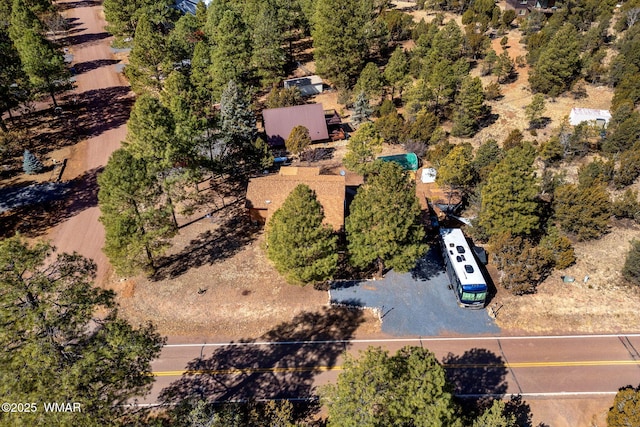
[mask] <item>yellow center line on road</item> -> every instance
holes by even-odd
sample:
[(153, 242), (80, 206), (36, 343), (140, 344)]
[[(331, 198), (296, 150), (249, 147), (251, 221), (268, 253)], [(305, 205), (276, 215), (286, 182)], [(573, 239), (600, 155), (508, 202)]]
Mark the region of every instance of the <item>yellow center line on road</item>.
[[(213, 369), (162, 371), (152, 372), (153, 376), (160, 377), (190, 375), (236, 375), (262, 373), (289, 373), (308, 372), (331, 371), (339, 371), (343, 370), (343, 366), (312, 366), (308, 367), (281, 367), (247, 368)], [(610, 360), (608, 361), (568, 361), (516, 362), (501, 364), (445, 364), (443, 368), (452, 369), (493, 369), (500, 368), (504, 369), (513, 368), (535, 368), (558, 367), (579, 367), (640, 365), (640, 361), (630, 360)]]

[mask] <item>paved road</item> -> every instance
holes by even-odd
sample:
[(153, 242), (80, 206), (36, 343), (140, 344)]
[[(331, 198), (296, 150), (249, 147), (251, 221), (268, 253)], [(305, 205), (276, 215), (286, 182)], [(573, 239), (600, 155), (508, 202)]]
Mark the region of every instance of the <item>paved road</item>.
[(106, 163), (111, 153), (119, 147), (126, 134), (126, 121), (131, 103), (131, 93), (126, 83), (122, 81), (114, 65), (116, 63), (110, 50), (111, 37), (104, 30), (105, 23), (100, 3), (69, 0), (58, 1), (65, 17), (71, 19), (75, 29), (80, 30), (67, 38), (74, 60), (74, 65), (78, 73), (76, 79), (78, 100), (89, 105), (89, 114), (78, 119), (77, 126), (82, 125), (80, 131), (87, 135), (87, 139), (76, 146), (68, 163), (63, 179), (67, 180), (82, 177), (75, 191), (84, 196), (77, 202), (83, 204), (78, 214), (57, 226), (52, 232), (51, 236), (53, 243), (59, 250), (67, 252), (76, 251), (85, 256), (94, 260), (98, 266), (98, 283), (102, 283), (108, 272), (109, 264), (102, 250), (104, 239), (104, 229), (98, 221), (97, 192), (95, 185), (95, 175)]
[(640, 334), (621, 335), (546, 337), (521, 337), (431, 338), (337, 341), (224, 343), (218, 344), (170, 344), (165, 347), (160, 358), (152, 364), (157, 379), (151, 394), (142, 402), (157, 403), (162, 390), (172, 396), (172, 400), (199, 393), (222, 400), (252, 398), (306, 398), (312, 394), (314, 387), (335, 380), (341, 369), (342, 352), (346, 349), (355, 354), (371, 345), (380, 346), (393, 352), (405, 345), (421, 345), (433, 351), (446, 366), (459, 396), (521, 394), (528, 399), (554, 396), (558, 398), (612, 395), (622, 386), (640, 384)]

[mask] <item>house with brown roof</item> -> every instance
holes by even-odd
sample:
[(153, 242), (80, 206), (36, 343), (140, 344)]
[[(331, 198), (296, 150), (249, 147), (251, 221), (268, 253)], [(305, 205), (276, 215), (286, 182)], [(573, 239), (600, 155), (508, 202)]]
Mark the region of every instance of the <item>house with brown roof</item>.
[(340, 175), (326, 175), (320, 174), (320, 167), (281, 167), (279, 174), (254, 178), (249, 181), (246, 196), (246, 207), (252, 220), (261, 223), (267, 223), (273, 214), (284, 202), (293, 189), (300, 184), (305, 184), (315, 192), (316, 196), (324, 211), (324, 223), (332, 226), (337, 231), (342, 229), (344, 225), (345, 205), (345, 192), (346, 188), (345, 177)]
[(267, 136), (267, 142), (272, 146), (279, 146), (284, 144), (284, 142), (289, 136), (293, 128), (300, 125), (304, 126), (309, 130), (309, 134), (313, 142), (328, 140), (329, 136), (325, 115), (322, 104), (307, 104), (294, 106), (263, 110), (263, 119), (265, 132)]
[(506, 9), (510, 9), (515, 10), (518, 16), (525, 16), (532, 11), (536, 10), (546, 14), (550, 14), (554, 12), (556, 8), (555, 5), (555, 0), (506, 0)]

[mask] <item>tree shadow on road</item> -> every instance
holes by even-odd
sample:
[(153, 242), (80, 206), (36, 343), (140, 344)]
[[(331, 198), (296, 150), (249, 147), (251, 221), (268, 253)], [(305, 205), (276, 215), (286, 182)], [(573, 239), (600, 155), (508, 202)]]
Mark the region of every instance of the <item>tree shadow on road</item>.
[(480, 348), (474, 348), (459, 356), (450, 353), (443, 358), (443, 363), (446, 369), (448, 379), (454, 386), (457, 395), (471, 395), (471, 400), (478, 396), (477, 400), (488, 399), (482, 396), (491, 395), (496, 396), (503, 396), (507, 390), (506, 376), (508, 372), (503, 358), (488, 350)]
[(60, 3), (60, 2), (56, 4), (56, 9), (61, 12), (71, 9), (76, 8), (90, 7), (99, 6), (102, 4), (102, 1), (96, 0), (81, 0), (77, 1), (69, 2)]
[(74, 64), (75, 73), (80, 74), (85, 73), (92, 70), (107, 66), (114, 65), (120, 63), (120, 60), (114, 59), (96, 59), (98, 60), (87, 61)]
[(135, 100), (128, 86), (116, 86), (107, 88), (91, 90), (79, 94), (77, 101), (82, 107), (80, 113), (76, 119), (75, 127), (80, 134), (89, 137), (95, 137), (109, 130), (119, 127), (127, 122), (132, 107)]
[(97, 195), (98, 191), (97, 176), (103, 168), (94, 168), (75, 179), (56, 189), (60, 194), (53, 194), (45, 201), (17, 207), (0, 215), (0, 237), (7, 238), (19, 233), (27, 237), (36, 237), (44, 234), (57, 225), (78, 214), (86, 209), (97, 205)]
[[(160, 399), (164, 404), (175, 405), (186, 401), (203, 400), (211, 402), (246, 401), (265, 399), (293, 399), (315, 397), (314, 377), (336, 363), (338, 358), (348, 347), (347, 341), (353, 338), (355, 331), (363, 321), (362, 311), (338, 307), (330, 307), (318, 312), (305, 312), (297, 315), (291, 321), (282, 323), (259, 338), (239, 342), (235, 345), (225, 346), (217, 350), (209, 357), (195, 359), (187, 364), (185, 374), (161, 392)], [(270, 342), (269, 346), (256, 343)]]
[(100, 33), (95, 33), (72, 35), (62, 37), (56, 40), (57, 43), (64, 46), (73, 46), (78, 47), (84, 45), (90, 45), (99, 43), (102, 40), (107, 38), (111, 36), (108, 32), (102, 32)]
[(211, 221), (220, 221), (220, 226), (200, 234), (178, 253), (165, 256), (157, 260), (157, 268), (151, 279), (156, 281), (175, 278), (185, 273), (190, 269), (206, 265), (211, 265), (216, 262), (231, 257), (240, 251), (247, 245), (252, 244), (257, 237), (258, 228), (254, 227), (246, 217), (243, 200), (239, 200), (233, 205), (225, 207), (213, 212), (209, 219)]

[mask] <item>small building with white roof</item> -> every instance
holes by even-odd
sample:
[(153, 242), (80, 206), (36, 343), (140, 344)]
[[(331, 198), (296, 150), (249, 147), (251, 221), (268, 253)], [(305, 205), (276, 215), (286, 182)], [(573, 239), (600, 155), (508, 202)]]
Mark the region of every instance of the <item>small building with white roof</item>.
[(609, 110), (592, 109), (584, 108), (572, 108), (569, 117), (569, 123), (574, 126), (584, 122), (591, 122), (604, 128), (606, 127), (612, 116)]

